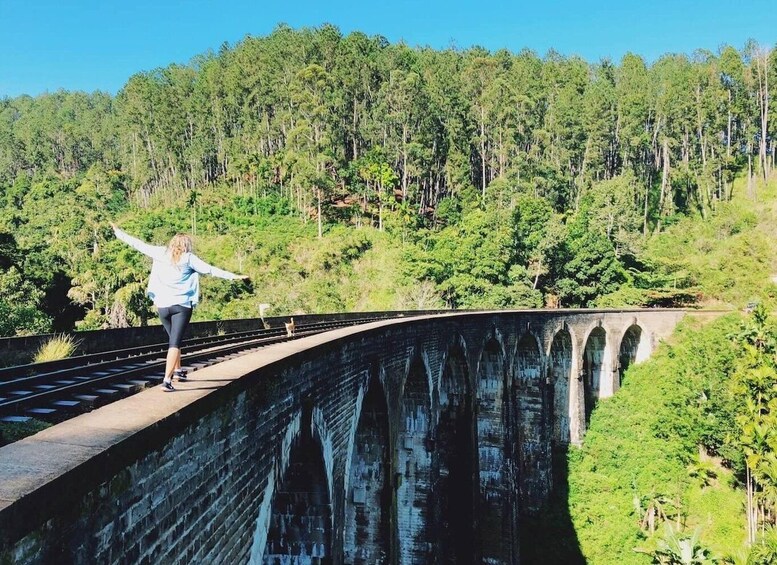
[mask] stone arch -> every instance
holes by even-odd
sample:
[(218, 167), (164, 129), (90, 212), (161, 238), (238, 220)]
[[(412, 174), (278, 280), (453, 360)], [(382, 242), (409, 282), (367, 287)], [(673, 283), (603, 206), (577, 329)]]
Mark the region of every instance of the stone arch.
[(399, 545), (399, 563), (406, 564), (428, 562), (429, 552), (432, 542), (427, 510), (429, 506), (432, 484), (432, 448), (431, 433), (432, 413), (431, 406), (430, 375), (420, 355), (416, 354), (411, 358), (402, 389), (400, 404), (400, 415), (397, 440), (397, 521)]
[(492, 327), (490, 332), (486, 333), (480, 352), (478, 364), (483, 361), (483, 354), (486, 348), (498, 351), (502, 358), (504, 363), (506, 363), (506, 356), (507, 358), (505, 340), (503, 334), (498, 328)]
[(603, 327), (597, 326), (590, 331), (585, 343), (582, 360), (583, 394), (585, 424), (587, 429), (590, 420), (591, 414), (599, 399), (603, 397), (605, 392), (611, 388), (607, 380), (611, 378), (612, 370), (610, 364), (611, 356), (606, 332)]
[(513, 443), (514, 463), (517, 467), (519, 496), (522, 511), (532, 514), (538, 512), (550, 489), (549, 473), (550, 465), (549, 437), (550, 427), (546, 424), (553, 421), (547, 413), (551, 406), (549, 401), (550, 377), (543, 372), (544, 359), (539, 339), (531, 333), (524, 333), (517, 342), (516, 351), (515, 376), (513, 383), (513, 417), (515, 422)]
[(434, 395), (433, 404), (435, 408), (439, 407), (440, 400), (440, 393), (446, 394), (442, 387), (442, 379), (446, 374), (446, 370), (449, 369), (448, 364), (452, 355), (456, 355), (457, 359), (453, 367), (457, 373), (454, 377), (455, 380), (459, 380), (464, 379), (466, 386), (466, 381), (469, 375), (468, 365), (466, 359), (466, 353), (468, 349), (467, 343), (462, 335), (458, 334), (450, 339), (439, 367), (439, 372), (434, 383), (435, 390), (433, 392)]
[(391, 491), (389, 437), (389, 414), (385, 391), (376, 371), (373, 371), (366, 388), (359, 391), (357, 419), (348, 469), (348, 480), (345, 501), (344, 545), (344, 562), (355, 564), (380, 564), (389, 562)]
[(330, 493), (331, 487), (328, 481), (322, 438), (317, 427), (312, 424), (313, 411), (305, 409), (299, 431), (289, 445), (288, 465), (282, 472), (282, 478), (275, 490), (270, 509), (269, 522), (262, 562), (267, 565), (288, 562), (325, 563), (332, 560), (332, 507)]
[(648, 358), (650, 354), (650, 344), (645, 331), (635, 322), (626, 329), (620, 343), (618, 359), (618, 366), (619, 386), (622, 382), (624, 373), (630, 365), (641, 362)]
[(288, 425), (282, 439), (279, 449), (279, 455), (275, 458), (269, 474), (266, 479), (266, 485), (256, 520), (249, 561), (249, 565), (257, 565), (263, 562), (272, 516), (272, 504), (276, 490), (279, 485), (288, 466), (293, 442), (300, 432), (301, 424), (301, 413), (297, 413)]
[(436, 560), (442, 562), (472, 562), (473, 541), (474, 505), (476, 489), (475, 474), (476, 456), (473, 405), (470, 378), (463, 341), (460, 339), (449, 348), (441, 374), (436, 412), (438, 417), (433, 436), (432, 464), (433, 474), (432, 503), (430, 507), (430, 518), (436, 530)]
[(478, 529), (477, 533), (479, 554), (473, 562), (496, 563), (513, 563), (512, 544), (513, 537), (512, 522), (512, 481), (510, 476), (507, 402), (509, 394), (505, 358), (502, 345), (492, 336), (485, 344), (481, 354), (475, 381), (477, 408), (478, 493), (477, 516)]
[(428, 396), (426, 400), (429, 406), (430, 412), (436, 403), (434, 396), (439, 383), (435, 378), (433, 374), (427, 353), (420, 346), (416, 345), (407, 353), (405, 367), (405, 375), (402, 381), (402, 391), (404, 391), (412, 369), (416, 369), (415, 375), (424, 380), (424, 388), (427, 392)]
[(572, 436), (572, 416), (573, 411), (572, 399), (574, 395), (572, 383), (572, 375), (574, 363), (572, 335), (565, 325), (554, 334), (551, 344), (549, 359), (549, 373), (551, 400), (549, 405), (552, 427), (551, 439), (553, 443), (561, 445), (570, 443)]

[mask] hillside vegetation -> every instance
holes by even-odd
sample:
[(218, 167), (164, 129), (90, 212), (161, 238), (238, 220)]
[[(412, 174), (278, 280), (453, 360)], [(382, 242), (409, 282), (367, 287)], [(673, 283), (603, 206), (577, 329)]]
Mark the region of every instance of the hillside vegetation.
[(0, 100), (0, 335), (145, 324), (154, 318), (144, 297), (145, 261), (113, 240), (107, 222), (114, 221), (135, 235), (161, 245), (176, 231), (194, 234), (199, 252), (208, 262), (252, 276), (252, 286), (208, 280), (197, 319), (254, 316), (260, 303), (270, 303), (274, 314), (356, 309), (580, 306), (742, 305), (754, 299), (770, 300), (775, 261), (769, 240), (773, 211), (768, 202), (775, 157), (777, 60), (775, 50), (752, 43), (739, 50), (725, 45), (717, 53), (667, 54), (649, 66), (638, 54), (596, 63), (550, 53), (414, 48), (355, 32), (344, 36), (331, 25), (313, 29), (278, 28), (267, 37), (251, 37), (180, 64), (132, 75), (118, 94), (63, 92)]
[[(708, 563), (767, 564), (777, 562), (777, 532), (775, 528), (777, 501), (777, 443), (774, 436), (777, 401), (777, 328), (761, 305), (750, 315), (733, 314), (704, 325), (687, 319), (676, 334), (646, 363), (629, 368), (619, 394), (598, 404), (582, 448), (570, 451), (567, 499), (556, 504), (566, 506), (571, 517), (577, 542), (588, 564)], [(684, 549), (693, 559), (681, 557)]]

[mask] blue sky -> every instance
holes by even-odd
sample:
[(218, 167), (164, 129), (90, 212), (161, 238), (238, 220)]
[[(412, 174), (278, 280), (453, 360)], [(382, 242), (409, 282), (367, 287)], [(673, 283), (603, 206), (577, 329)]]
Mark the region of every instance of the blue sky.
[(705, 0), (602, 1), (576, 0), (536, 2), (497, 0), (393, 0), (377, 1), (311, 0), (0, 0), (0, 96), (34, 95), (58, 89), (117, 92), (132, 74), (174, 63), (186, 63), (197, 54), (217, 49), (225, 42), (233, 45), (247, 35), (264, 36), (282, 22), (296, 28), (334, 24), (345, 34), (355, 30), (416, 46), (467, 48), (477, 44), (492, 50), (504, 48), (517, 52), (525, 47), (543, 55), (551, 48), (565, 55), (579, 55), (592, 62), (608, 57), (617, 62), (628, 51), (642, 55), (650, 62), (665, 53), (691, 53), (698, 48), (715, 51), (724, 43), (741, 49), (749, 37), (766, 46), (777, 45), (777, 0)]

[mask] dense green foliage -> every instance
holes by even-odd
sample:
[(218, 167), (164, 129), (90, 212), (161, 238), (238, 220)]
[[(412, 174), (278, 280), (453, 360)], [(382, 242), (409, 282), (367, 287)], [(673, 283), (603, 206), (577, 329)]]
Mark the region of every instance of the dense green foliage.
[[(593, 417), (582, 450), (572, 452), (570, 464), (570, 510), (581, 546), (589, 563), (650, 563), (649, 559), (633, 550), (643, 544), (648, 533), (640, 527), (649, 506), (660, 506), (671, 522), (679, 517), (687, 521), (687, 492), (692, 481), (686, 468), (698, 460), (698, 446), (706, 430), (716, 424), (706, 422), (702, 391), (721, 388), (719, 381), (731, 372), (736, 351), (727, 336), (737, 324), (735, 320), (725, 319), (700, 329), (683, 326), (671, 346), (666, 346), (645, 363), (629, 369), (623, 386), (616, 396), (599, 403)], [(744, 541), (743, 523), (739, 543)]]
[(711, 561), (744, 562), (749, 542), (753, 544), (749, 563), (771, 563), (777, 556), (772, 548), (777, 504), (777, 476), (774, 472), (777, 455), (777, 442), (774, 437), (777, 397), (777, 328), (767, 317), (761, 305), (744, 320), (736, 314), (704, 325), (685, 322), (672, 340), (647, 362), (630, 368), (619, 394), (598, 404), (582, 449), (570, 451), (568, 504), (578, 542), (588, 563), (679, 563), (666, 555), (694, 546)]
[[(190, 62), (135, 74), (115, 97), (102, 93), (62, 92), (0, 100), (0, 285), (16, 288), (19, 295), (0, 301), (5, 333), (141, 324), (151, 317), (143, 297), (144, 263), (110, 240), (109, 219), (161, 244), (176, 230), (194, 233), (207, 260), (252, 275), (254, 289), (210, 282), (200, 316), (254, 316), (257, 303), (271, 301), (276, 313), (368, 307), (395, 308), (413, 304), (465, 307), (672, 305), (717, 300), (738, 305), (749, 299), (730, 284), (755, 262), (751, 290), (758, 295), (772, 265), (771, 251), (749, 237), (762, 218), (719, 225), (732, 197), (762, 198), (775, 158), (777, 95), (777, 55), (756, 45), (662, 57), (650, 66), (637, 55), (592, 64), (552, 52), (542, 58), (530, 52), (414, 48), (326, 26), (296, 31), (282, 25), (267, 37), (250, 37)], [(718, 280), (708, 280), (688, 256), (674, 257), (682, 233), (692, 234), (687, 221), (719, 230), (742, 260), (724, 267)]]

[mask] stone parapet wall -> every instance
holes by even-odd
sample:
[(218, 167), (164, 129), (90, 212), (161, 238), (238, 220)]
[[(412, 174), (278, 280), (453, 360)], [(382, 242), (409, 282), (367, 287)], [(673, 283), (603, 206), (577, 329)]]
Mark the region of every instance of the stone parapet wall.
[[(260, 563), (267, 558), (312, 563), (402, 563), (419, 558), (445, 560), (462, 540), (490, 540), (494, 532), (475, 531), (481, 498), (488, 501), (488, 521), (503, 532), (517, 531), (517, 516), (540, 508), (552, 483), (551, 445), (560, 441), (582, 442), (585, 430), (583, 390), (575, 373), (554, 375), (549, 360), (570, 357), (558, 367), (582, 367), (587, 338), (596, 327), (606, 331), (610, 356), (636, 360), (638, 347), (651, 350), (685, 314), (680, 311), (532, 311), (465, 313), (381, 321), (280, 344), (198, 371), (172, 395), (152, 389), (81, 416), (0, 449), (0, 563)], [(518, 545), (513, 539), (488, 553), (489, 563), (519, 563)], [(568, 352), (550, 351), (560, 332), (568, 334)], [(450, 507), (471, 515), (468, 522), (444, 515)], [(568, 402), (553, 401), (552, 390), (568, 390)], [(635, 335), (630, 351), (620, 351), (629, 330)], [(408, 484), (406, 478), (421, 473), (424, 485)], [(569, 422), (564, 435), (552, 436), (560, 422)], [(478, 543), (473, 544), (471, 559), (479, 559)], [(488, 452), (480, 452), (478, 442), (487, 442)], [(600, 330), (592, 343), (605, 343)], [(478, 422), (489, 430), (478, 437)]]
[[(167, 343), (167, 337), (161, 324), (156, 323), (148, 326), (71, 332), (66, 334), (73, 337), (77, 346), (74, 355), (84, 355), (125, 348)], [(257, 318), (231, 319), (212, 321), (192, 322), (188, 327), (186, 338), (195, 338), (260, 329), (264, 327), (284, 328), (284, 323), (289, 320), (289, 316), (270, 316), (263, 319)], [(0, 367), (30, 363), (35, 352), (45, 343), (59, 334), (41, 334), (37, 335), (13, 337), (0, 337)], [(433, 312), (388, 312), (315, 314), (293, 315), (298, 325), (337, 320), (350, 320), (358, 318), (371, 317), (381, 319), (428, 313)]]

